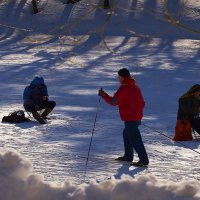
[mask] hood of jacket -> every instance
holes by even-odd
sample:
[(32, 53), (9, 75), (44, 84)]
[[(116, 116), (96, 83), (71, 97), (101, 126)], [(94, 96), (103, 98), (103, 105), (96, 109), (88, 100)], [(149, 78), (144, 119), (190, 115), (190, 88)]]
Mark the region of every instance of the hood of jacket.
[(121, 83), (121, 85), (134, 85), (135, 84), (135, 80), (131, 77), (125, 77)]
[(30, 86), (33, 87), (37, 85), (45, 85), (43, 77), (36, 77), (31, 81)]

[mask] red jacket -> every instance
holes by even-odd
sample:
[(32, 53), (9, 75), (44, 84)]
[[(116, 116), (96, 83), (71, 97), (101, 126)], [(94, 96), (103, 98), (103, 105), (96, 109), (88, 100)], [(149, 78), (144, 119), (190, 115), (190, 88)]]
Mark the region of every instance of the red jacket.
[(103, 94), (103, 99), (108, 103), (111, 105), (115, 106), (118, 105), (119, 109), (120, 116), (123, 121), (138, 121), (142, 119), (143, 115), (143, 111), (145, 103), (141, 92), (140, 88), (136, 85), (135, 80), (130, 77), (127, 78), (124, 78), (123, 83), (122, 81), (121, 85), (113, 97), (109, 96), (106, 92), (104, 96)]

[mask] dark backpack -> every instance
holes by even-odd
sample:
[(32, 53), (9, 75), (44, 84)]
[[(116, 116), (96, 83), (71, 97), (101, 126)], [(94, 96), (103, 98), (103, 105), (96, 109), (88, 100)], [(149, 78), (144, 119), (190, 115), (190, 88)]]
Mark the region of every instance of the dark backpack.
[(11, 113), (7, 116), (5, 116), (2, 118), (2, 122), (16, 123), (27, 122), (31, 121), (30, 119), (25, 117), (25, 114), (23, 110), (19, 110), (15, 111)]

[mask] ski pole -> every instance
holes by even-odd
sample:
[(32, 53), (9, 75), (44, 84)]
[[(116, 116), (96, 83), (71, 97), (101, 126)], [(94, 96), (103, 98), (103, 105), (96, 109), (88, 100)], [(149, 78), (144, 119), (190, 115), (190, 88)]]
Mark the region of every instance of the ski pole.
[(94, 121), (93, 130), (92, 128), (92, 133), (89, 146), (87, 157), (85, 167), (84, 179), (85, 181), (86, 176), (87, 166), (89, 158), (89, 156), (91, 148), (93, 137), (96, 124), (97, 116), (98, 115), (98, 111), (100, 104), (101, 97), (99, 97), (98, 103), (96, 109), (96, 113)]
[[(174, 140), (172, 138), (166, 135), (161, 132), (156, 130), (149, 126), (142, 123), (142, 125), (150, 129), (155, 132), (156, 132), (165, 137), (171, 140)], [(180, 142), (176, 141), (175, 142), (177, 143), (188, 149), (189, 149), (194, 152), (200, 154), (200, 152), (195, 150), (184, 144)]]

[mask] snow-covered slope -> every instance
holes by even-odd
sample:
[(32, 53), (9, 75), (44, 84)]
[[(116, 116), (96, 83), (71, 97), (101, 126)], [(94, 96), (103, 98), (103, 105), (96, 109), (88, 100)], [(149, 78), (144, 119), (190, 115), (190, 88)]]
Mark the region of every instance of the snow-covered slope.
[[(36, 15), (32, 14), (31, 1), (0, 1), (0, 79), (1, 103), (0, 118), (17, 109), (23, 109), (22, 102), (23, 89), (35, 75), (44, 77), (49, 89), (50, 98), (56, 101), (57, 105), (51, 116), (52, 120), (46, 125), (38, 125), (36, 121), (20, 124), (0, 124), (0, 146), (3, 151), (14, 150), (23, 155), (1, 153), (0, 172), (2, 190), (0, 195), (5, 195), (4, 200), (10, 199), (7, 189), (13, 182), (13, 195), (20, 194), (15, 199), (21, 199), (24, 188), (18, 188), (18, 182), (25, 180), (24, 184), (42, 185), (41, 193), (30, 198), (26, 195), (33, 195), (28, 188), (24, 199), (39, 199), (40, 195), (45, 193), (44, 182), (40, 178), (36, 180), (29, 177), (31, 169), (30, 164), (23, 156), (27, 157), (32, 163), (33, 173), (43, 175), (45, 181), (54, 182), (68, 182), (78, 184), (95, 180), (99, 182), (109, 179), (108, 185), (110, 189), (104, 196), (108, 199), (117, 199), (118, 193), (109, 194), (121, 184), (118, 189), (124, 193), (119, 199), (128, 199), (132, 193), (126, 193), (123, 188), (141, 188), (145, 186), (148, 191), (143, 198), (175, 199), (180, 197), (187, 199), (200, 198), (197, 190), (200, 178), (200, 152), (199, 141), (177, 143), (158, 133), (158, 131), (169, 137), (173, 137), (177, 108), (177, 98), (192, 85), (199, 82), (200, 72), (199, 68), (200, 60), (200, 43), (199, 39), (200, 3), (194, 0), (190, 1), (184, 1), (184, 7), (178, 0), (170, 1), (166, 6), (165, 1), (126, 1), (120, 0), (111, 2), (112, 6), (111, 11), (101, 9), (102, 2), (95, 0), (91, 2), (83, 0), (76, 4), (65, 4), (64, 0), (57, 0), (41, 1), (42, 11)], [(138, 169), (124, 164), (113, 162), (114, 158), (123, 153), (122, 131), (124, 126), (119, 117), (117, 108), (108, 106), (102, 100), (99, 104), (98, 89), (102, 87), (111, 94), (118, 88), (117, 71), (123, 67), (128, 67), (141, 88), (146, 101), (145, 114), (141, 131), (146, 148), (150, 158), (150, 166), (146, 169)], [(58, 190), (54, 191), (51, 184), (47, 191), (55, 192), (51, 199), (62, 199), (60, 191), (74, 193), (67, 195), (66, 199), (93, 199), (78, 194), (79, 187), (66, 185), (64, 189), (58, 186)], [(96, 111), (98, 115), (88, 164), (86, 169), (86, 159)], [(112, 176), (119, 180), (122, 175), (129, 175), (137, 179), (128, 178), (127, 182), (110, 180)], [(170, 182), (173, 187), (169, 188), (163, 180), (178, 182), (177, 186)], [(102, 197), (104, 191), (94, 191), (94, 195)], [(156, 197), (154, 191), (159, 191), (164, 195)], [(93, 185), (88, 185), (88, 191), (95, 189)], [(182, 180), (187, 181), (181, 189)], [(48, 195), (42, 199), (50, 199)], [(14, 172), (19, 169), (20, 174)], [(143, 190), (137, 194), (141, 196)], [(96, 188), (103, 187), (99, 184)]]

